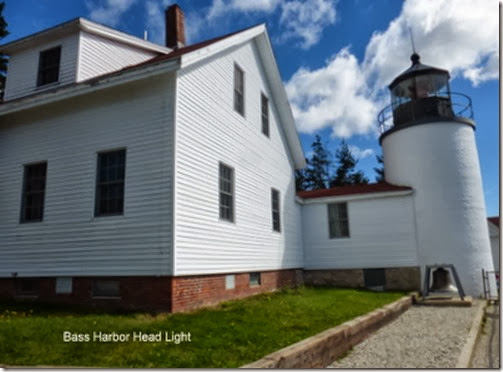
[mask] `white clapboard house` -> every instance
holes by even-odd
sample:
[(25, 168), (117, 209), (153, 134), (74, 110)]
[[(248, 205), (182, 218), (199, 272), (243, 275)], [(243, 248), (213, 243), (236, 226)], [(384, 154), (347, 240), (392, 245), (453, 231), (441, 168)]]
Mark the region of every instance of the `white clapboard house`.
[[(382, 139), (389, 183), (358, 186), (296, 194), (294, 170), (305, 167), (304, 156), (265, 25), (261, 25), (194, 45), (185, 45), (183, 12), (176, 4), (166, 10), (166, 46), (161, 46), (80, 18), (3, 45), (0, 52), (10, 56), (4, 99), (0, 106), (0, 297), (100, 306), (159, 309), (180, 311), (294, 284), (307, 283), (391, 289), (419, 289), (421, 268), (426, 262), (422, 253), (423, 238), (431, 245), (429, 226), (422, 218), (431, 218), (431, 211), (417, 205), (425, 196), (416, 187), (413, 176), (400, 178), (400, 167), (391, 158), (401, 151), (398, 130)], [(477, 227), (476, 238), (485, 234), (489, 249), (487, 225)], [(479, 286), (468, 281), (466, 287), (477, 292)], [(476, 215), (485, 213), (483, 202)], [(484, 265), (493, 266), (484, 254)], [(447, 232), (460, 227), (447, 225)], [(458, 124), (473, 133), (473, 127)], [(431, 134), (420, 132), (426, 141)]]

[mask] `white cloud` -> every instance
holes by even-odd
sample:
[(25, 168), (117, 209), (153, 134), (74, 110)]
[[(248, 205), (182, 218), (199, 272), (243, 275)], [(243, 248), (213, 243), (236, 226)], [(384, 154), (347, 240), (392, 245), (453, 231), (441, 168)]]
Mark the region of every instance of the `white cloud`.
[(157, 0), (149, 0), (145, 2), (145, 9), (146, 13), (145, 16), (146, 28), (148, 32), (148, 40), (152, 42), (164, 45), (165, 41), (165, 10), (168, 5), (172, 2), (169, 0), (155, 1)]
[(355, 56), (351, 54), (348, 48), (345, 48), (327, 62), (326, 66), (317, 70), (299, 69), (286, 84), (286, 88), (299, 131), (306, 133), (313, 133), (328, 126), (332, 127), (333, 135), (339, 137), (349, 137), (354, 134), (367, 134), (373, 126), (377, 110), (373, 102), (369, 97), (369, 91), (362, 72)]
[(208, 12), (207, 18), (210, 20), (221, 16), (229, 12), (262, 12), (269, 13), (274, 12), (276, 8), (280, 2), (280, 0), (230, 0), (226, 1), (222, 0), (213, 0), (212, 4)]
[(485, 81), (498, 78), (499, 55), (498, 48), (498, 0), (406, 0), (399, 16), (393, 20), (384, 32), (375, 32), (368, 43), (363, 61), (359, 63), (346, 47), (327, 62), (325, 66), (313, 71), (301, 67), (286, 84), (287, 92), (292, 103), (292, 110), (300, 132), (311, 133), (331, 126), (333, 135), (339, 137), (349, 137), (355, 134), (364, 134), (376, 131), (376, 113), (388, 104), (387, 85), (400, 73), (410, 66), (409, 58), (412, 51), (408, 27), (412, 28), (416, 49), (420, 54), (422, 63), (450, 70), (452, 78), (462, 76), (476, 85)]
[(319, 42), (323, 31), (328, 26), (335, 23), (336, 17), (335, 2), (331, 0), (315, 0), (305, 1), (295, 0), (282, 3), (280, 24), (286, 28), (279, 40), (298, 39), (302, 40), (299, 45), (302, 49), (308, 49)]
[(256, 13), (271, 14), (275, 12), (279, 9), (279, 15), (280, 19), (279, 24), (282, 27), (281, 36), (276, 39), (282, 42), (293, 39), (299, 41), (298, 46), (304, 49), (308, 49), (314, 45), (320, 40), (323, 30), (328, 26), (336, 22), (336, 11), (335, 7), (336, 1), (332, 0), (312, 0), (308, 1), (294, 0), (290, 1), (284, 0), (213, 0), (205, 19), (206, 23), (211, 23), (219, 18), (229, 14)]
[(98, 2), (88, 0), (85, 4), (89, 11), (89, 18), (94, 21), (108, 25), (111, 27), (115, 27), (119, 24), (121, 16), (131, 8), (135, 4), (137, 0), (107, 0)]
[(377, 33), (373, 35), (367, 47), (364, 62), (367, 76), (377, 78), (376, 83), (382, 86), (389, 83), (397, 74), (404, 70), (404, 63), (412, 53), (409, 32), (409, 26), (412, 30), (416, 49), (421, 56), (421, 61), (426, 64), (435, 66), (449, 70), (453, 76), (460, 74), (475, 84), (498, 77), (498, 21), (498, 0), (407, 0), (404, 4), (401, 14), (391, 23), (386, 31)]
[(348, 147), (351, 153), (356, 160), (358, 160), (373, 156), (375, 154), (374, 150), (370, 148), (364, 149), (359, 148), (358, 146), (352, 145), (348, 145)]

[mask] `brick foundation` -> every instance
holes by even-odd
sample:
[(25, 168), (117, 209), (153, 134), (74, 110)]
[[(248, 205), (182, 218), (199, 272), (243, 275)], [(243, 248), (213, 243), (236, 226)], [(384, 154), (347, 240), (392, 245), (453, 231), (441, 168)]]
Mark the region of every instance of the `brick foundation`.
[[(35, 301), (43, 303), (55, 303), (76, 305), (88, 308), (107, 309), (148, 310), (171, 311), (171, 277), (98, 277), (94, 278), (84, 277), (72, 277), (72, 294), (56, 294), (56, 278), (36, 278), (38, 285), (36, 294), (21, 294), (16, 289), (16, 280), (18, 284), (23, 278), (0, 278), (0, 298), (29, 301)], [(116, 298), (101, 298), (93, 296), (93, 283), (94, 279), (117, 280), (120, 284), (120, 295)]]
[[(302, 283), (302, 270), (287, 270), (260, 272), (260, 285), (249, 285), (249, 273), (240, 273), (234, 274), (235, 288), (226, 290), (226, 274), (173, 277), (105, 277), (101, 278), (77, 277), (72, 277), (72, 294), (56, 294), (56, 278), (36, 278), (37, 288), (34, 294), (22, 294), (16, 288), (24, 278), (6, 278), (0, 279), (0, 299), (9, 299), (47, 303), (55, 303), (81, 306), (86, 308), (139, 310), (180, 312), (217, 304), (222, 301), (241, 298), (260, 293), (272, 291), (284, 287), (291, 287)], [(98, 298), (93, 296), (93, 283), (95, 279), (120, 281), (120, 295), (115, 297)]]
[(269, 292), (284, 287), (292, 287), (299, 284), (298, 279), (301, 276), (302, 270), (289, 270), (260, 272), (261, 280), (260, 285), (249, 285), (249, 273), (241, 273), (233, 274), (235, 286), (233, 289), (226, 289), (225, 282), (226, 278), (226, 274), (189, 276), (183, 277), (173, 277), (172, 288), (173, 297), (172, 300), (172, 311), (177, 312), (189, 310), (205, 306), (213, 305), (225, 300), (236, 299), (245, 297), (264, 292)]

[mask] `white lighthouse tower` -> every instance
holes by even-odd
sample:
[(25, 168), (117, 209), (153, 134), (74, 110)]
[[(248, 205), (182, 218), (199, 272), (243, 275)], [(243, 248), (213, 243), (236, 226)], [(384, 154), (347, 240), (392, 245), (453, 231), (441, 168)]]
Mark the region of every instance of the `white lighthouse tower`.
[[(418, 261), (423, 276), (425, 265), (454, 264), (464, 290), (468, 294), (477, 296), (483, 293), (481, 269), (493, 270), (493, 265), (487, 223), (480, 168), (475, 139), (475, 128), (470, 97), (450, 92), (448, 71), (421, 64), (419, 55), (415, 53), (411, 56), (412, 66), (395, 78), (389, 86), (393, 103), (379, 115), (381, 133), (380, 140), (383, 150), (385, 177), (386, 181), (393, 184), (411, 186), (414, 190), (414, 202), (418, 252)], [(459, 105), (458, 97), (462, 97), (463, 104)]]

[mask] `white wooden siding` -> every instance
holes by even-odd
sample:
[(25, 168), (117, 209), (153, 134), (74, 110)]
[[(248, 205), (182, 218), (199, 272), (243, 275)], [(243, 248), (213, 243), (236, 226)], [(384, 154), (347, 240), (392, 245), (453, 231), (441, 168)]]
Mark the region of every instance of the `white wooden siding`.
[[(137, 275), (159, 275), (171, 273), (172, 189), (173, 116), (175, 76), (171, 75), (127, 85), (2, 118), (0, 125), (0, 235), (0, 276), (8, 277), (15, 272), (20, 276)], [(122, 147), (126, 149), (125, 203), (123, 216), (94, 217), (97, 152)], [(42, 160), (48, 161), (44, 216), (43, 222), (19, 223), (24, 164)]]
[[(179, 275), (269, 270), (303, 267), (302, 239), (300, 225), (300, 207), (295, 202), (295, 184), (293, 168), (284, 136), (279, 126), (273, 99), (263, 73), (259, 55), (253, 42), (249, 42), (180, 71), (177, 88), (177, 103), (175, 175), (175, 249), (174, 272)], [(235, 223), (219, 220), (219, 161), (234, 168), (235, 190)], [(245, 118), (233, 110), (234, 62), (243, 69), (245, 76)], [(281, 234), (272, 230), (271, 187), (280, 191), (281, 218)], [(263, 136), (261, 128), (261, 91), (268, 95), (270, 106), (270, 137)]]
[(79, 63), (76, 82), (78, 82), (111, 72), (119, 70), (127, 66), (137, 64), (152, 58), (157, 55), (155, 52), (148, 51), (137, 48), (85, 32), (80, 32)]
[[(5, 99), (6, 101), (42, 91), (51, 88), (75, 82), (78, 48), (78, 34), (76, 33), (52, 42), (39, 44), (37, 47), (33, 47), (19, 52), (12, 55), (9, 60), (5, 92)], [(59, 83), (38, 87), (37, 86), (39, 59), (40, 52), (57, 46), (61, 46), (61, 53), (59, 77)]]
[(347, 201), (350, 238), (343, 238), (329, 239), (329, 232), (327, 203), (303, 204), (303, 228), (304, 234), (305, 268), (310, 269), (374, 268), (401, 267), (417, 265), (417, 253), (414, 228), (412, 196), (399, 196), (382, 198)]

